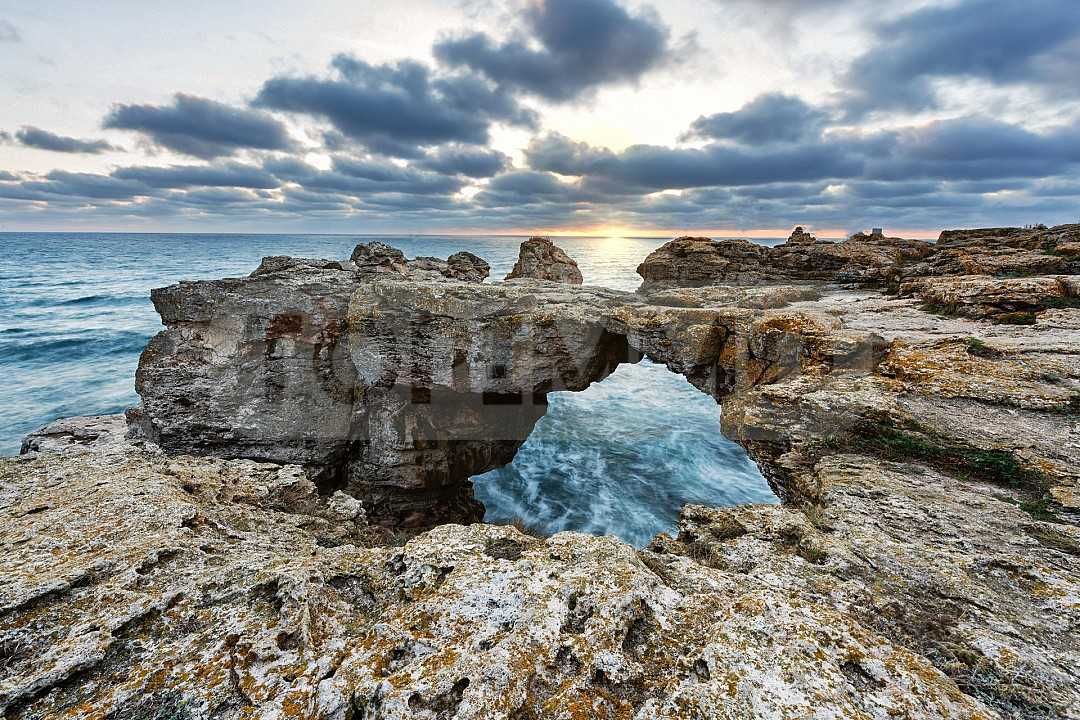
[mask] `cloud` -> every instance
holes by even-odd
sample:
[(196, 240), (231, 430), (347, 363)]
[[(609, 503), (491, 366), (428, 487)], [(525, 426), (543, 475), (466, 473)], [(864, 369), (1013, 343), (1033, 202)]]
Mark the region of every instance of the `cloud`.
[(540, 141), (530, 144), (525, 153), (531, 167), (567, 175), (585, 176), (645, 192), (672, 189), (726, 185), (749, 185), (773, 182), (812, 180), (829, 177), (839, 178), (858, 176), (864, 171), (865, 161), (853, 148), (818, 142), (762, 148), (716, 144), (700, 149), (692, 149), (645, 145), (632, 146), (619, 153), (574, 142), (559, 135), (550, 135)]
[(419, 161), (417, 166), (439, 173), (449, 175), (463, 175), (474, 178), (486, 178), (495, 175), (508, 167), (511, 160), (504, 153), (483, 147), (454, 145), (440, 148)]
[(495, 177), (477, 197), (479, 203), (485, 205), (517, 205), (552, 201), (565, 202), (579, 202), (584, 200), (580, 193), (577, 185), (560, 182), (553, 174), (532, 170), (515, 170)]
[(9, 21), (0, 19), (0, 43), (17, 43), (22, 41), (22, 37), (21, 33), (17, 27)]
[(33, 126), (25, 126), (15, 133), (15, 139), (24, 146), (57, 152), (75, 154), (99, 154), (110, 151), (122, 151), (123, 149), (113, 145), (104, 140), (85, 140), (72, 137), (59, 135)]
[(365, 195), (375, 193), (396, 193), (420, 195), (435, 195), (456, 193), (464, 186), (464, 182), (457, 178), (400, 166), (390, 162), (341, 156), (335, 156), (331, 170), (324, 171), (294, 158), (273, 159), (264, 163), (264, 168), (283, 181), (297, 184), (309, 190), (326, 191), (356, 195)]
[(40, 179), (25, 180), (15, 185), (0, 186), (0, 197), (37, 201), (41, 200), (54, 201), (69, 199), (128, 200), (145, 192), (146, 188), (142, 184), (93, 173), (79, 173), (55, 170)]
[(136, 181), (148, 187), (163, 189), (187, 188), (196, 186), (205, 187), (222, 187), (264, 189), (273, 189), (281, 184), (272, 174), (258, 167), (239, 163), (226, 163), (217, 165), (192, 165), (160, 167), (148, 166), (138, 166), (119, 168), (112, 172), (112, 177), (124, 180)]
[(1024, 3), (995, 0), (968, 0), (946, 5), (932, 5), (879, 24), (876, 29), (877, 42), (853, 63), (845, 77), (845, 104), (852, 117), (876, 110), (920, 110), (938, 107), (942, 98), (934, 82), (949, 79), (973, 78), (998, 85), (1025, 85), (1072, 96), (1080, 95), (1080, 85), (1076, 81), (1076, 68), (1080, 60), (1080, 4), (1074, 0), (1030, 0)]
[(702, 138), (737, 141), (750, 144), (760, 144), (772, 142), (794, 142), (818, 136), (829, 117), (823, 110), (813, 108), (799, 98), (781, 93), (770, 93), (760, 95), (737, 111), (701, 116), (693, 122), (685, 138)]
[(354, 152), (358, 150), (366, 150), (372, 153), (396, 158), (413, 159), (426, 155), (424, 149), (418, 145), (406, 142), (400, 142), (388, 137), (369, 137), (363, 143), (355, 141), (337, 130), (329, 130), (322, 133), (323, 142), (326, 149), (332, 152)]
[(523, 17), (524, 26), (518, 36), (501, 43), (482, 33), (474, 33), (440, 40), (433, 48), (436, 59), (451, 66), (466, 67), (484, 75), (505, 88), (538, 96), (548, 100), (563, 102), (571, 100), (605, 85), (633, 82), (662, 63), (671, 51), (668, 29), (650, 9), (633, 15), (611, 0), (539, 0), (528, 5)]
[(946, 180), (972, 180), (1050, 176), (1065, 172), (1080, 161), (1080, 124), (1065, 125), (1036, 134), (1019, 126), (978, 118), (961, 118), (894, 130), (833, 132), (798, 142), (751, 145), (721, 142), (698, 149), (645, 145), (631, 146), (618, 153), (553, 134), (534, 140), (524, 153), (532, 169), (586, 178), (589, 187), (611, 194), (705, 187), (746, 186), (775, 183), (854, 179), (905, 181), (925, 179)]
[(490, 126), (494, 121), (534, 128), (538, 119), (533, 112), (521, 107), (509, 95), (476, 78), (465, 76), (433, 76), (430, 69), (416, 61), (403, 61), (393, 64), (373, 65), (350, 56), (338, 55), (332, 64), (337, 76), (326, 79), (310, 77), (275, 77), (264, 83), (253, 103), (259, 107), (314, 116), (328, 120), (337, 131), (377, 152), (403, 157), (410, 157), (410, 148), (454, 142), (486, 144)]
[(5, 171), (0, 171), (0, 182), (16, 182), (19, 178), (15, 174)]
[(998, 178), (1029, 178), (1054, 175), (1068, 171), (1071, 166), (1080, 162), (1080, 123), (1061, 126), (1037, 133), (1019, 126), (979, 117), (969, 117), (935, 122), (880, 135), (890, 147), (888, 152), (868, 164), (867, 178), (903, 181), (925, 178), (949, 180), (984, 180)]
[(293, 144), (284, 125), (267, 113), (237, 107), (186, 94), (177, 94), (171, 106), (140, 105), (116, 105), (102, 123), (105, 128), (129, 130), (141, 133), (157, 145), (179, 153), (203, 159), (211, 159), (231, 155), (242, 149), (285, 150), (292, 148)]

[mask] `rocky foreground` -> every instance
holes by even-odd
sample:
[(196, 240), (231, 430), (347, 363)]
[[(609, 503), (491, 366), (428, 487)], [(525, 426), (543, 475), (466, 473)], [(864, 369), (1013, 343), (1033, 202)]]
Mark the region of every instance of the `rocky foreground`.
[[(840, 243), (820, 242), (800, 231), (778, 248), (683, 237), (643, 261), (638, 294), (580, 286), (565, 254), (532, 242), (510, 280), (487, 284), (488, 265), (474, 255), (410, 259), (383, 245), (360, 246), (349, 261), (269, 258), (248, 278), (182, 284), (153, 292), (166, 329), (145, 349), (136, 380), (143, 404), (122, 417), (61, 420), (28, 437), (23, 457), (0, 460), (0, 712), (7, 718), (914, 718), (1080, 718), (1080, 226), (946, 232), (936, 244), (866, 235)], [(468, 477), (509, 462), (556, 390), (579, 390), (646, 354), (720, 401), (724, 432), (747, 448), (783, 505), (684, 509), (677, 537), (658, 536), (646, 549), (568, 532), (545, 539), (483, 523)]]

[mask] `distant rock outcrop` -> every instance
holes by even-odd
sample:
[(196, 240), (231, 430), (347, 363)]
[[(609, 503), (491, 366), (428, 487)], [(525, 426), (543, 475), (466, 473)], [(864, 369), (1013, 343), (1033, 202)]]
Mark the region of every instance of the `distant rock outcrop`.
[(506, 276), (507, 280), (519, 278), (527, 278), (579, 285), (584, 281), (576, 262), (550, 240), (542, 237), (533, 237), (521, 244), (518, 259), (510, 273)]
[(797, 226), (789, 237), (786, 242), (790, 245), (801, 244), (813, 244), (817, 242), (817, 239), (811, 234), (806, 232), (802, 226)]
[(724, 240), (684, 237), (672, 240), (650, 254), (637, 269), (643, 279), (642, 292), (679, 287), (697, 287), (720, 284), (749, 285), (760, 283), (827, 281), (872, 284), (886, 282), (900, 265), (931, 253), (930, 245), (921, 241), (886, 238), (875, 240), (868, 236), (856, 236), (839, 243), (818, 240), (798, 227), (786, 243), (773, 247), (766, 246), (743, 239)]
[(1065, 225), (1052, 228), (995, 228), (942, 232), (937, 243), (886, 236), (882, 233), (857, 233), (842, 242), (820, 241), (798, 227), (786, 242), (773, 248), (746, 241), (683, 237), (670, 241), (651, 253), (637, 269), (643, 280), (641, 292), (683, 287), (819, 281), (884, 286), (896, 291), (902, 281), (920, 277), (971, 275), (1016, 276), (1080, 274), (1080, 225)]

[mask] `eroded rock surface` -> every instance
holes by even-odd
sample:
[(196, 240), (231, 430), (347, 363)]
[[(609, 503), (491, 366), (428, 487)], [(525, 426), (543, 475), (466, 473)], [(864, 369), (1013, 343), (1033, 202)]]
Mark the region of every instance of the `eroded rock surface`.
[[(890, 264), (853, 264), (833, 245), (838, 278), (877, 279), (880, 288), (852, 289), (810, 280), (745, 287), (660, 287), (636, 294), (532, 280), (487, 284), (460, 280), (415, 259), (392, 271), (369, 271), (345, 262), (271, 259), (250, 278), (178, 285), (154, 294), (167, 329), (147, 347), (138, 373), (144, 408), (130, 414), (136, 434), (129, 440), (119, 417), (64, 421), (28, 437), (23, 459), (0, 460), (0, 711), (11, 717), (355, 718), (1080, 718), (1080, 307), (1042, 299), (1022, 325), (990, 322), (1024, 288), (1043, 288), (1047, 278), (1074, 289), (1072, 273), (1045, 276), (1024, 254), (1056, 256), (1072, 228), (943, 234), (943, 246), (929, 251), (885, 238), (855, 238), (890, 248)], [(555, 390), (579, 390), (642, 354), (665, 364), (721, 403), (722, 430), (745, 447), (784, 502), (781, 506), (685, 508), (677, 537), (660, 536), (646, 549), (570, 533), (535, 539), (507, 527), (444, 525), (394, 547), (385, 528), (480, 517), (467, 476), (509, 461)], [(1009, 276), (970, 275), (956, 257), (992, 256)], [(949, 312), (928, 313), (932, 288), (958, 293)], [(826, 244), (800, 239), (790, 257), (810, 257)], [(729, 260), (695, 240), (674, 245)]]
[(1080, 274), (1080, 259), (1069, 249), (1080, 240), (1080, 224), (1037, 229), (1001, 228), (942, 232), (937, 243), (860, 233), (840, 242), (818, 240), (798, 227), (784, 244), (769, 248), (744, 240), (716, 240), (686, 237), (673, 240), (650, 254), (637, 270), (643, 278), (642, 293), (673, 287), (695, 287), (722, 284), (786, 283), (812, 280), (897, 287), (902, 281), (931, 276), (987, 275), (1005, 277), (1064, 274)]
[(549, 239), (540, 237), (533, 237), (522, 243), (519, 252), (519, 257), (510, 273), (506, 276), (507, 280), (518, 278), (526, 278), (578, 285), (582, 284), (583, 279), (576, 262)]
[[(840, 467), (852, 489), (837, 481), (834, 503), (816, 527), (799, 511), (773, 507), (730, 511), (686, 510), (680, 538), (640, 552), (616, 540), (566, 533), (540, 540), (508, 527), (446, 525), (414, 538), (402, 547), (373, 545), (356, 510), (319, 497), (298, 467), (163, 454), (151, 444), (126, 441), (119, 417), (110, 431), (77, 448), (0, 461), (4, 549), (0, 593), (0, 712), (11, 718), (473, 718), (765, 718), (819, 714), (850, 718), (996, 718), (994, 706), (962, 688), (922, 653), (937, 639), (960, 655), (972, 643), (1016, 677), (1063, 681), (1044, 694), (1048, 704), (1070, 695), (1067, 633), (1061, 633), (1034, 659), (1000, 622), (986, 629), (984, 616), (963, 617), (968, 596), (931, 598), (957, 607), (939, 620), (947, 629), (916, 642), (882, 624), (898, 598), (923, 613), (920, 579), (936, 568), (908, 568), (893, 582), (913, 599), (877, 582), (911, 537), (897, 526), (892, 537), (861, 516), (842, 521), (843, 503), (891, 499), (890, 525), (923, 508), (922, 497), (900, 496), (881, 468)], [(1022, 569), (992, 564), (977, 602), (998, 611), (1019, 583), (1028, 593), (1028, 604), (1065, 622), (1073, 559), (1018, 533), (1006, 546), (977, 546), (994, 559), (1032, 552)], [(964, 532), (953, 551), (967, 560), (963, 544), (994, 529), (1029, 524), (1018, 509), (977, 496), (994, 523), (953, 525), (944, 507), (929, 521), (941, 532)], [(937, 497), (932, 474), (920, 487)], [(962, 579), (963, 565), (948, 570)]]
[(841, 242), (818, 240), (798, 228), (785, 243), (772, 248), (741, 239), (714, 240), (698, 237), (677, 238), (651, 253), (637, 269), (643, 280), (641, 292), (651, 292), (660, 289), (717, 285), (744, 285), (814, 281), (829, 281), (878, 285), (896, 276), (899, 267), (924, 257), (932, 251), (931, 246), (923, 241), (858, 235)]

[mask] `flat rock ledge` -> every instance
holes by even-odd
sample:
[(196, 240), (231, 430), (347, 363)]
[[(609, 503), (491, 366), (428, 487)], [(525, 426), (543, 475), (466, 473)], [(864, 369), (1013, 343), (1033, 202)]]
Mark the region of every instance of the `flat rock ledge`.
[[(21, 458), (0, 459), (0, 714), (7, 718), (787, 718), (1079, 718), (1080, 701), (1080, 310), (1068, 299), (1077, 275), (1057, 252), (1074, 230), (995, 229), (944, 234), (940, 245), (907, 257), (909, 242), (867, 235), (856, 242), (902, 248), (895, 267), (875, 284), (843, 265), (825, 280), (789, 276), (761, 282), (777, 265), (763, 256), (754, 282), (657, 287), (635, 294), (531, 280), (488, 284), (374, 247), (338, 262), (272, 258), (249, 278), (182, 284), (153, 293), (166, 328), (145, 350), (137, 379), (144, 404), (127, 416), (61, 420), (28, 437)], [(744, 446), (784, 502), (780, 506), (685, 507), (675, 536), (659, 535), (646, 549), (570, 532), (539, 539), (511, 527), (477, 524), (468, 475), (510, 460), (555, 390), (578, 390), (644, 355), (663, 363), (721, 402), (723, 432)], [(945, 309), (901, 286), (916, 279), (960, 285)], [(1066, 299), (1008, 308), (1005, 295), (1051, 297), (1050, 278)], [(969, 275), (972, 261), (1012, 270)], [(1021, 323), (999, 321), (1003, 311), (1029, 313)], [(459, 523), (401, 533), (445, 519)]]

